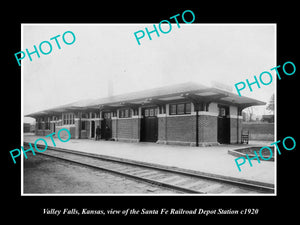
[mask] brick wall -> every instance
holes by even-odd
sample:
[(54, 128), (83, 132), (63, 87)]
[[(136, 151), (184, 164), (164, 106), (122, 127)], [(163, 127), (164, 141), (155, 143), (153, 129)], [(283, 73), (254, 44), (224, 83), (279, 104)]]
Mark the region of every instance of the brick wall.
[[(60, 129), (64, 128), (68, 129), (71, 135), (72, 140), (74, 137), (75, 139), (75, 126), (73, 125), (66, 125), (62, 126), (56, 126), (55, 129), (55, 133), (54, 137), (57, 137), (57, 134)], [(46, 136), (54, 132), (54, 125), (52, 125), (50, 130), (45, 130), (39, 129), (41, 130), (36, 130), (36, 135), (41, 136)], [(64, 138), (67, 139), (68, 137), (68, 136), (67, 132), (62, 131), (60, 134), (61, 138), (64, 139)]]
[[(242, 118), (239, 118), (237, 121), (237, 118), (230, 118), (230, 143), (233, 144), (238, 142), (241, 143), (241, 139), (242, 125), (243, 127), (242, 122)], [(237, 135), (237, 129), (239, 130)], [(238, 129), (237, 127), (238, 124)], [(237, 139), (238, 136), (238, 141)]]
[(115, 140), (126, 141), (132, 141), (136, 142), (139, 141), (140, 137), (140, 118), (124, 118), (120, 119), (117, 119), (113, 120), (112, 125), (112, 130), (113, 128), (112, 134), (113, 138), (117, 139)]
[[(57, 138), (57, 132), (58, 134), (59, 130), (63, 128), (68, 129), (71, 135), (71, 139), (75, 139), (76, 136), (75, 133), (76, 128), (75, 125), (63, 125), (61, 126), (56, 126), (56, 133), (55, 131), (56, 135), (55, 135)], [(62, 131), (61, 133), (60, 131), (60, 137), (64, 140), (68, 139), (69, 136), (67, 132), (66, 131)]]
[(132, 138), (133, 134), (132, 136), (132, 128), (133, 130), (132, 125), (133, 125), (131, 119), (119, 119), (118, 122), (117, 130), (118, 134), (118, 139), (121, 138), (129, 139)]
[(199, 122), (198, 120), (199, 128), (199, 143), (217, 143), (217, 116), (205, 115), (199, 115)]
[(86, 130), (85, 128), (86, 132), (86, 137), (89, 138), (90, 136), (90, 132), (91, 122), (90, 121), (86, 121)]
[(140, 129), (141, 119), (139, 118), (133, 118), (131, 119), (132, 121), (132, 138), (137, 141), (141, 140), (140, 139)]
[(244, 131), (248, 131), (249, 129), (250, 135), (249, 139), (252, 140), (260, 140), (273, 141), (274, 139), (274, 123), (261, 123), (253, 122), (244, 122), (242, 123), (243, 129)]
[(112, 132), (112, 137), (113, 139), (117, 140), (117, 130), (118, 120), (119, 119), (115, 118), (113, 119), (112, 120), (112, 128), (111, 126)]
[(167, 141), (172, 141), (191, 142), (195, 142), (195, 134), (196, 130), (195, 126), (196, 120), (195, 116), (191, 115), (192, 116), (183, 116), (167, 117)]
[(75, 119), (75, 134), (74, 138), (77, 139), (80, 137), (80, 120), (79, 119)]
[[(179, 116), (169, 116), (167, 117), (163, 116), (158, 118), (158, 143), (167, 144), (169, 143), (174, 144), (196, 145), (196, 115), (192, 114), (193, 115)], [(204, 145), (217, 144), (217, 117), (209, 115), (199, 115), (199, 121), (198, 119), (199, 129), (199, 138), (198, 136), (199, 146)]]
[(54, 133), (50, 131), (52, 130), (36, 130), (35, 133), (37, 136), (46, 136), (50, 134), (50, 133)]
[(35, 135), (40, 136), (46, 136), (54, 132), (51, 130), (51, 125), (50, 123), (50, 128), (49, 130), (45, 130), (45, 124), (43, 121), (41, 124), (41, 129), (37, 129), (39, 128), (37, 126), (35, 130)]
[[(241, 139), (242, 123), (242, 117), (240, 116), (238, 116), (238, 110), (237, 106), (230, 106), (229, 114), (228, 117), (230, 124), (230, 144), (232, 144), (241, 143)], [(238, 128), (238, 132), (237, 130)]]
[(175, 144), (195, 144), (196, 140), (195, 142), (196, 134), (195, 136), (196, 129), (195, 127), (196, 119), (194, 115), (188, 115), (184, 116), (172, 116), (164, 117), (166, 116), (160, 117), (158, 119), (158, 142), (156, 143), (168, 144), (166, 143)]
[(167, 132), (166, 127), (167, 118), (166, 118), (165, 114), (160, 117), (158, 117), (158, 143), (165, 144), (166, 144), (166, 140), (167, 136), (166, 137)]
[(87, 133), (87, 131), (85, 130), (81, 130), (81, 139), (85, 139), (88, 138)]

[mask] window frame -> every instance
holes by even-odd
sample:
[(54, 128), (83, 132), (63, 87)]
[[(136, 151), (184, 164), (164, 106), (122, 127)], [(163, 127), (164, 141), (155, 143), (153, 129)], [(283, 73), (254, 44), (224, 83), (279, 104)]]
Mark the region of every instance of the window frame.
[[(184, 115), (191, 114), (191, 104), (190, 102), (183, 102), (179, 103), (175, 103), (169, 104), (169, 115)], [(178, 110), (178, 105), (183, 105), (183, 111), (180, 111), (180, 114)], [(189, 107), (189, 111), (187, 111), (187, 105), (190, 105)]]
[(176, 111), (177, 115), (181, 115), (185, 114), (185, 103), (180, 103), (176, 105)]
[(132, 116), (131, 109), (130, 108), (126, 108), (124, 109), (120, 109), (119, 112), (119, 118), (131, 118)]
[(73, 113), (63, 113), (62, 116), (62, 124), (65, 125), (71, 125), (75, 124), (75, 120), (74, 117), (75, 119), (75, 114)]
[(85, 121), (81, 121), (80, 129), (82, 130), (86, 130), (86, 121), (84, 120)]
[(139, 110), (136, 108), (134, 108), (133, 111), (133, 116), (137, 116), (139, 114)]
[(170, 104), (169, 112), (170, 110), (169, 114), (172, 115), (177, 115), (177, 104)]
[[(187, 102), (189, 103), (185, 103), (185, 114), (191, 114), (192, 109), (192, 105), (191, 104), (193, 103)], [(189, 111), (187, 111), (187, 105), (189, 105)]]

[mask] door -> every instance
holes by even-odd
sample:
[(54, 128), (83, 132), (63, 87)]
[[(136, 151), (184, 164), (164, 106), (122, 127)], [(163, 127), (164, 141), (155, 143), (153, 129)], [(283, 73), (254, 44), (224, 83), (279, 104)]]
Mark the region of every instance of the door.
[(148, 142), (156, 142), (158, 138), (158, 126), (157, 111), (157, 107), (151, 107), (153, 108), (148, 108), (142, 109), (142, 113), (143, 117), (141, 121), (141, 141)]
[(229, 115), (229, 107), (227, 106), (221, 106), (219, 105), (218, 125), (218, 130), (217, 134), (218, 138), (218, 142), (221, 144), (229, 144), (230, 142), (230, 118), (226, 117)]
[(112, 127), (111, 116), (111, 112), (103, 112), (103, 117), (102, 115), (103, 120), (101, 122), (101, 139), (103, 139), (107, 140), (111, 139), (112, 135)]
[(91, 138), (94, 138), (95, 136), (95, 121), (91, 121)]

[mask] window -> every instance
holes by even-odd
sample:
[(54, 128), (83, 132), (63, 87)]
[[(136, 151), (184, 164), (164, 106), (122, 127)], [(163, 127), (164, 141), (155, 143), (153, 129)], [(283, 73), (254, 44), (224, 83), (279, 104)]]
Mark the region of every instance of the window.
[(154, 108), (150, 108), (144, 109), (144, 115), (143, 113), (144, 117), (152, 117), (157, 116), (158, 112), (158, 108), (156, 107)]
[(85, 121), (81, 121), (81, 130), (86, 130), (86, 126), (84, 125), (86, 125)]
[(129, 110), (127, 109), (126, 108), (124, 116), (125, 118), (129, 117)]
[(124, 118), (124, 110), (120, 110), (119, 112), (119, 116), (120, 118)]
[(178, 104), (177, 107), (177, 114), (184, 114), (185, 112), (184, 113), (185, 104)]
[(170, 110), (169, 114), (171, 115), (175, 115), (190, 114), (191, 112), (191, 103), (180, 103), (178, 104), (170, 104)]
[(49, 130), (50, 128), (50, 117), (48, 117), (45, 123), (45, 130)]
[(160, 107), (159, 105), (159, 112), (160, 114), (164, 114), (166, 110), (165, 109), (165, 105), (161, 105)]
[(37, 126), (39, 130), (42, 129), (42, 118), (39, 118), (37, 121)]
[(175, 115), (177, 112), (176, 111), (176, 107), (177, 105), (176, 104), (172, 104), (171, 106), (170, 104), (170, 113), (171, 115)]
[(119, 117), (122, 118), (127, 118), (131, 117), (131, 109), (121, 109), (123, 110), (119, 110)]
[(191, 112), (191, 103), (186, 103), (185, 106), (185, 113), (190, 114)]
[(111, 117), (111, 112), (107, 112), (103, 113), (104, 120), (105, 119), (110, 119)]
[(154, 116), (154, 109), (150, 109), (149, 112), (149, 116)]
[(61, 126), (63, 122), (63, 118), (62, 115), (59, 115), (58, 117), (58, 121), (57, 125), (60, 126)]
[(144, 111), (145, 117), (147, 117), (149, 116), (149, 109), (145, 109), (145, 113)]
[(74, 118), (74, 114), (72, 113), (64, 113), (62, 116), (63, 120), (63, 124), (65, 125), (70, 124), (74, 124), (75, 122)]
[(221, 107), (219, 109), (219, 116), (224, 117), (222, 116), (226, 116), (226, 113), (225, 108)]
[(133, 114), (134, 116), (138, 115), (138, 109), (133, 109)]
[(199, 111), (208, 111), (209, 109), (209, 103), (201, 102), (203, 103), (199, 103)]

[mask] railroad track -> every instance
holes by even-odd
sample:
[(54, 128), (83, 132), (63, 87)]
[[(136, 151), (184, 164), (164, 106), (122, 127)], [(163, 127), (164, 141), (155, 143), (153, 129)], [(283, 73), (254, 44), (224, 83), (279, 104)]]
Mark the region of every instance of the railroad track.
[[(44, 155), (77, 164), (98, 169), (141, 181), (146, 182), (179, 191), (183, 193), (196, 194), (251, 194), (274, 193), (274, 188), (262, 185), (226, 179), (219, 177), (213, 177), (206, 174), (200, 174), (182, 171), (174, 168), (159, 166), (113, 157), (93, 154), (64, 149), (48, 146), (47, 150), (42, 153), (37, 153)], [(25, 146), (29, 146), (27, 142), (23, 142)], [(46, 147), (42, 145), (38, 146), (42, 149)]]

